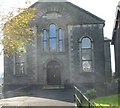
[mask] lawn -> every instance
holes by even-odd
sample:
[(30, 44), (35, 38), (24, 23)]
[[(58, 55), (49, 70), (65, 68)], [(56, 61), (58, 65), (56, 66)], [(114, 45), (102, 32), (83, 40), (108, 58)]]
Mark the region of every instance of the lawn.
[(98, 107), (99, 105), (104, 106), (117, 106), (114, 108), (120, 108), (120, 93), (119, 95), (117, 94), (115, 95), (107, 96), (103, 97), (99, 97), (92, 100), (94, 103), (95, 101), (95, 103)]

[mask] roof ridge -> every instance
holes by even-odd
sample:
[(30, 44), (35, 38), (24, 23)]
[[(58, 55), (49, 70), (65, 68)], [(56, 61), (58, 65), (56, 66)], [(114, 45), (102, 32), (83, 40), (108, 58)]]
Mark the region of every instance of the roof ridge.
[(38, 2), (67, 2), (67, 0), (38, 0)]

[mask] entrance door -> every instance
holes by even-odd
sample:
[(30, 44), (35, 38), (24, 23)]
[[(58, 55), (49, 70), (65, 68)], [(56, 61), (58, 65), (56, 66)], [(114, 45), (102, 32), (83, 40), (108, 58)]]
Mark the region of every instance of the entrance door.
[(61, 73), (61, 68), (60, 64), (56, 61), (52, 60), (54, 61), (50, 61), (47, 65), (47, 84), (50, 85), (60, 85), (61, 83), (61, 75), (60, 71)]

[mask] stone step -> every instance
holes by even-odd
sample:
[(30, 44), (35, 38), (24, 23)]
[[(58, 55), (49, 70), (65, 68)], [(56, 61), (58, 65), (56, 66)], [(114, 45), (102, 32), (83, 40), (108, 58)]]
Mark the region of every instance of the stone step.
[(64, 89), (64, 86), (62, 85), (47, 85), (42, 88), (44, 89)]

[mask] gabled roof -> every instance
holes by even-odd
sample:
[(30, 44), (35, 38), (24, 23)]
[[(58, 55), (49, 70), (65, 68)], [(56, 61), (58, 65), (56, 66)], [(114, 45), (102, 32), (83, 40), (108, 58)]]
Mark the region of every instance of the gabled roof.
[(84, 9), (79, 7), (75, 5), (70, 2), (66, 2), (69, 4), (74, 7), (79, 9), (79, 10), (84, 12), (89, 15), (93, 17), (97, 20), (101, 21), (102, 23), (106, 22), (104, 20), (97, 16), (93, 14), (86, 10), (84, 10)]
[[(37, 8), (41, 10), (42, 8), (46, 9), (45, 8), (55, 7), (62, 8), (64, 9), (60, 12), (65, 15), (65, 13), (70, 17), (70, 21), (69, 19), (68, 24), (104, 24), (105, 22), (104, 20), (89, 12), (69, 2), (66, 2), (66, 0), (63, 0), (63, 2), (58, 2), (60, 0), (55, 1), (57, 2), (43, 2), (44, 1), (45, 1), (47, 0), (42, 0), (42, 1), (42, 3), (41, 0), (39, 0), (39, 1), (34, 4), (31, 6), (29, 7), (33, 8), (31, 7)], [(61, 20), (64, 20), (66, 23), (66, 21), (65, 17), (64, 19)], [(51, 0), (54, 1), (56, 0)]]

